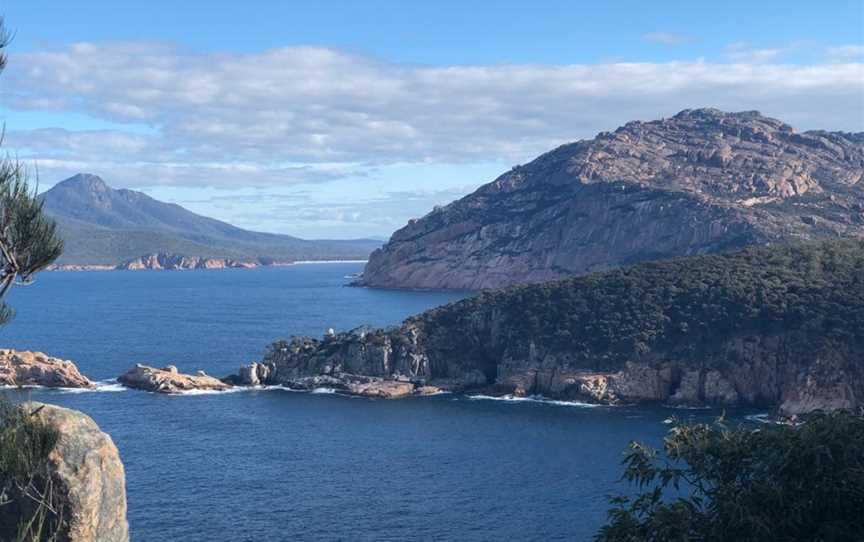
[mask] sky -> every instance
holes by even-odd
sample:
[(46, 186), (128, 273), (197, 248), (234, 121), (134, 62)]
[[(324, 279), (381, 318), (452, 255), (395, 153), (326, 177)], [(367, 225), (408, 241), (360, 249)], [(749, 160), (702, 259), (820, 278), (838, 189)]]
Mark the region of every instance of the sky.
[(8, 50), (9, 64), (0, 78), (0, 118), (6, 126), (4, 149), (30, 167), (43, 190), (79, 171), (98, 174), (114, 187), (132, 188), (243, 227), (313, 238), (385, 238), (405, 223), (470, 192), (504, 172), (566, 142), (589, 138), (633, 120), (653, 120), (695, 107), (760, 111), (800, 129), (864, 131), (864, 1), (661, 2), (457, 1), (158, 1), (149, 2), (2, 0), (0, 10), (14, 38)]

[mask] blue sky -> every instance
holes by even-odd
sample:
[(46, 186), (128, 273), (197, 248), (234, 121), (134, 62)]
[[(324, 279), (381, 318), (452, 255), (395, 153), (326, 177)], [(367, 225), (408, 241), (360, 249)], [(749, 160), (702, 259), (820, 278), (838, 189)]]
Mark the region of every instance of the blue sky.
[(38, 167), (43, 188), (82, 169), (102, 175), (111, 185), (132, 187), (242, 226), (309, 237), (386, 236), (408, 220), (455, 198), (555, 145), (612, 129), (629, 120), (665, 117), (687, 107), (712, 106), (728, 109), (759, 109), (800, 129), (864, 130), (864, 2), (767, 2), (255, 2), (135, 2), (14, 0), (0, 4), (15, 38), (7, 71), (0, 79), (0, 114), (7, 124), (7, 149)]

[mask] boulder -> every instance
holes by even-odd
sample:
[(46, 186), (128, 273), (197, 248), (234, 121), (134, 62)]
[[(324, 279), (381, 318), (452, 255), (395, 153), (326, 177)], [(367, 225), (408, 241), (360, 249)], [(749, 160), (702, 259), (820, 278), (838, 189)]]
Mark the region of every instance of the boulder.
[(412, 394), (414, 390), (414, 383), (394, 380), (372, 380), (367, 382), (349, 383), (346, 388), (348, 393), (355, 395), (366, 397), (372, 397), (389, 399), (405, 397)]
[(442, 391), (439, 387), (431, 385), (425, 385), (423, 386), (419, 386), (414, 390), (414, 394), (420, 396), (424, 396), (433, 395), (441, 392)]
[(267, 383), (270, 372), (269, 367), (263, 364), (255, 362), (249, 363), (251, 364), (241, 366), (236, 380), (238, 385), (251, 386), (259, 386)]
[[(69, 409), (33, 402), (20, 406), (59, 431), (59, 440), (48, 457), (48, 471), (52, 484), (52, 507), (60, 513), (56, 542), (125, 542), (129, 540), (124, 468), (117, 449), (109, 435), (102, 432), (94, 421), (82, 413)], [(22, 517), (17, 513), (28, 509), (28, 501), (17, 500), (4, 506), (0, 515), (0, 539), (10, 539)], [(49, 514), (49, 523), (56, 525), (57, 516)]]
[(205, 374), (192, 375), (180, 373), (176, 367), (172, 365), (160, 369), (140, 364), (137, 365), (116, 379), (126, 387), (161, 393), (176, 393), (194, 390), (205, 390), (222, 391), (230, 389), (232, 385)]
[(11, 386), (19, 386), (32, 385), (50, 387), (79, 388), (94, 388), (95, 386), (88, 378), (81, 374), (73, 362), (49, 356), (41, 352), (19, 351), (8, 349), (0, 349), (0, 385)]

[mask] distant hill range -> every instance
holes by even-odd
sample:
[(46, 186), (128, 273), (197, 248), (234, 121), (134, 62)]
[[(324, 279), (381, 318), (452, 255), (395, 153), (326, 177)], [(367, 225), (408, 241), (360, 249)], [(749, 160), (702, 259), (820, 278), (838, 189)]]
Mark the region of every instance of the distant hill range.
[(790, 125), (754, 112), (727, 113), (712, 109), (685, 110), (671, 118), (649, 122), (631, 122), (613, 132), (562, 146), (508, 172), (469, 195), (406, 225), (371, 256), (359, 284), (392, 288), (489, 288), (554, 279), (648, 260), (712, 252), (749, 245), (812, 239), (864, 236), (864, 133), (813, 131), (798, 133)]
[(79, 174), (61, 182), (41, 195), (47, 213), (56, 220), (65, 243), (65, 250), (56, 264), (60, 266), (99, 266), (129, 268), (147, 267), (151, 263), (161, 263), (159, 268), (214, 267), (245, 267), (252, 265), (290, 262), (300, 260), (344, 260), (363, 259), (382, 242), (370, 239), (346, 240), (306, 240), (286, 235), (248, 231), (224, 222), (196, 214), (178, 205), (159, 201), (137, 191), (111, 188), (97, 175)]

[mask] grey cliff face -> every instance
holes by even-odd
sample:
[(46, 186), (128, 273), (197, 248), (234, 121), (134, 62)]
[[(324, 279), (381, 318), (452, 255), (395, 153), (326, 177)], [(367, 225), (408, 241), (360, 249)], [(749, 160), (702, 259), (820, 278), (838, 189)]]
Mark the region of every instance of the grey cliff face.
[(359, 284), (375, 287), (481, 289), (530, 282), (538, 282), (655, 259), (712, 252), (753, 244), (822, 238), (864, 236), (864, 143), (858, 134), (818, 132), (796, 133), (790, 126), (754, 112), (732, 113), (704, 109), (683, 111), (673, 118), (650, 122), (631, 122), (612, 133), (602, 133), (594, 139), (565, 145), (507, 173), (468, 196), (413, 221), (395, 233), (387, 244), (372, 254)]
[[(651, 402), (685, 406), (745, 406), (773, 408), (786, 417), (818, 410), (853, 409), (864, 407), (864, 373), (857, 363), (864, 351), (825, 343), (813, 349), (813, 338), (797, 332), (767, 336), (742, 334), (718, 343), (695, 358), (683, 348), (658, 351), (648, 356), (636, 355), (619, 367), (591, 370), (609, 363), (603, 359), (583, 356), (560, 346), (510, 340), (502, 330), (514, 325), (498, 311), (492, 310), (474, 316), (475, 327), (457, 331), (436, 329), (437, 338), (424, 333), (421, 340), (416, 324), (409, 322), (399, 328), (387, 330), (357, 329), (320, 340), (303, 337), (274, 343), (262, 362), (242, 367), (239, 384), (279, 384), (302, 390), (328, 386), (354, 394), (352, 385), (369, 379), (387, 382), (409, 382), (415, 385), (399, 395), (408, 395), (425, 386), (452, 391), (474, 391), (521, 396), (538, 395), (560, 399), (609, 404)], [(440, 334), (450, 334), (449, 342), (441, 339)]]

